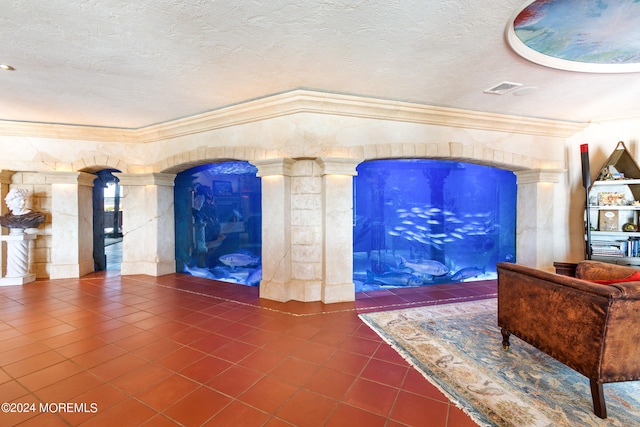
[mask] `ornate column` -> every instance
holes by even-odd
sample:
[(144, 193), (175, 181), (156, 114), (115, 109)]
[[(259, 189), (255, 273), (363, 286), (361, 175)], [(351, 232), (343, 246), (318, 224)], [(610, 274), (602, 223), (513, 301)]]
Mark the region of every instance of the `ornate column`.
[[(11, 182), (11, 178), (15, 172), (8, 170), (0, 170), (0, 217), (8, 212), (8, 211), (4, 203), (1, 202), (4, 200), (9, 190), (9, 185)], [(1, 271), (2, 266), (6, 265), (6, 254), (4, 251), (4, 245), (0, 244), (0, 269)], [(2, 227), (0, 227), (0, 234), (5, 234), (8, 232)], [(0, 276), (1, 278), (4, 272), (0, 271)]]
[(291, 265), (291, 177), (294, 160), (281, 158), (256, 161), (252, 162), (258, 169), (257, 176), (261, 178), (262, 218), (262, 279), (260, 283), (260, 297), (283, 302), (291, 299), (289, 289), (292, 276)]
[(124, 195), (122, 204), (123, 220), (123, 260), (121, 266), (121, 275), (142, 274), (158, 276), (175, 272), (175, 241), (174, 218), (174, 186), (175, 174), (155, 173), (132, 174), (126, 173), (114, 173), (120, 180)]
[(517, 200), (516, 259), (518, 263), (546, 270), (553, 271), (554, 255), (552, 249), (554, 245), (554, 185), (560, 181), (563, 170), (527, 170), (515, 172), (517, 180)]
[(361, 161), (345, 158), (319, 158), (316, 162), (320, 165), (322, 172), (322, 202), (323, 244), (323, 279), (321, 297), (324, 303), (355, 301), (355, 289), (353, 281), (353, 177), (357, 174), (356, 167)]
[(92, 217), (93, 213), (92, 198), (92, 189), (95, 175), (81, 172), (46, 172), (46, 181), (51, 185), (52, 201), (52, 209), (51, 213), (52, 221), (52, 246), (50, 275), (51, 279), (80, 277), (94, 271), (93, 250), (93, 230)]

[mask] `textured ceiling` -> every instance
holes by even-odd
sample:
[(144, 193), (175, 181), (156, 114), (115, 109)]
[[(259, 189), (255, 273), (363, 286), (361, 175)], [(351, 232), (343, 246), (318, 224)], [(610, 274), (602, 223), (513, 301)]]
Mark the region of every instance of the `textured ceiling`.
[[(525, 5), (521, 0), (428, 0), (408, 1), (386, 0), (142, 0), (130, 1), (108, 0), (5, 0), (0, 15), (0, 62), (13, 66), (16, 71), (0, 71), (0, 120), (72, 124), (132, 128), (144, 127), (299, 88), (489, 112), (581, 122), (615, 117), (640, 115), (640, 75), (634, 74), (590, 74), (556, 70), (531, 63), (514, 53), (505, 42), (504, 30), (509, 20)], [(538, 88), (526, 96), (486, 94), (482, 91), (505, 80)]]

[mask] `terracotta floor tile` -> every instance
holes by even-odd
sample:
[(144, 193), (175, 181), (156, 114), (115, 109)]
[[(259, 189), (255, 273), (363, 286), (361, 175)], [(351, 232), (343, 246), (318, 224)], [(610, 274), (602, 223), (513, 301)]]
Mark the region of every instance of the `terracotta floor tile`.
[(353, 375), (359, 375), (368, 362), (369, 358), (361, 355), (338, 350), (323, 363), (323, 366)]
[(408, 366), (402, 366), (381, 360), (371, 359), (361, 373), (361, 377), (372, 381), (399, 388), (403, 383), (409, 368)]
[(207, 386), (229, 396), (234, 397), (238, 396), (258, 381), (263, 375), (257, 372), (238, 365), (234, 365), (229, 368), (215, 377), (207, 383)]
[(318, 364), (323, 362), (329, 357), (335, 353), (335, 347), (331, 347), (323, 344), (319, 344), (311, 342), (307, 342), (307, 343), (296, 350), (291, 354), (291, 356), (307, 361)]
[(262, 426), (272, 416), (269, 414), (261, 411), (255, 408), (245, 404), (237, 400), (233, 400), (229, 405), (224, 408), (208, 421), (204, 426), (209, 427), (231, 426), (236, 427), (249, 427)]
[(238, 364), (240, 365), (259, 372), (265, 374), (272, 370), (282, 362), (282, 354), (268, 350), (259, 348), (248, 356), (241, 360)]
[(325, 425), (325, 427), (382, 427), (386, 426), (387, 418), (352, 406), (340, 403), (337, 407), (335, 411)]
[(82, 371), (77, 374), (36, 391), (35, 394), (44, 402), (55, 402), (59, 401), (63, 402), (70, 401), (74, 398), (91, 390), (98, 387), (103, 384), (103, 382), (90, 373), (85, 371)]
[(211, 354), (215, 356), (229, 361), (235, 363), (243, 359), (252, 353), (258, 348), (255, 346), (238, 341), (232, 341), (227, 344), (215, 350)]
[(111, 384), (129, 394), (135, 394), (144, 390), (154, 385), (173, 374), (173, 371), (151, 362), (139, 367), (132, 371), (113, 379), (110, 383)]
[(112, 344), (107, 344), (95, 349), (72, 358), (74, 362), (86, 368), (92, 368), (121, 356), (128, 352), (125, 350)]
[(349, 389), (356, 379), (356, 377), (352, 375), (324, 367), (321, 368), (313, 374), (303, 386), (306, 389), (337, 400), (342, 399), (345, 394)]
[(99, 412), (85, 423), (82, 427), (111, 427), (122, 424), (125, 419), (128, 425), (132, 426), (142, 424), (156, 415), (156, 412), (136, 400), (128, 399), (104, 412)]
[(292, 357), (287, 357), (277, 366), (267, 374), (272, 377), (288, 383), (298, 387), (302, 386), (315, 372), (319, 369), (320, 365), (316, 364)]
[(380, 384), (364, 379), (357, 379), (342, 401), (347, 403), (373, 413), (387, 417), (392, 408), (399, 390), (395, 388)]
[(193, 391), (198, 387), (198, 383), (185, 378), (179, 375), (175, 374), (136, 394), (136, 398), (159, 411), (163, 411), (174, 403)]
[(54, 351), (49, 351), (3, 366), (4, 370), (13, 377), (18, 378), (55, 364), (59, 363), (65, 360), (65, 358)]
[(289, 422), (298, 427), (313, 427), (324, 424), (333, 413), (339, 402), (310, 391), (304, 390), (299, 390), (292, 398), (285, 402), (281, 409), (276, 412), (277, 417)]
[(194, 381), (205, 384), (222, 372), (226, 370), (234, 364), (231, 363), (213, 356), (205, 356), (200, 359), (181, 369), (180, 374)]
[(252, 406), (269, 413), (273, 413), (279, 408), (293, 395), (297, 388), (291, 385), (269, 377), (264, 377), (239, 396), (239, 400)]
[(173, 352), (155, 360), (156, 363), (169, 369), (177, 371), (205, 357), (205, 353), (189, 347), (182, 347)]
[(230, 403), (232, 399), (218, 392), (206, 387), (200, 387), (177, 402), (172, 406), (163, 412), (166, 415), (184, 425), (189, 426), (199, 426), (217, 413), (221, 409)]
[(92, 368), (91, 372), (101, 379), (107, 381), (111, 380), (134, 371), (147, 363), (145, 360), (133, 354), (124, 354)]
[(345, 351), (358, 354), (369, 357), (373, 355), (377, 350), (381, 344), (380, 339), (371, 339), (363, 338), (355, 336), (350, 336), (341, 344), (340, 349)]
[(447, 422), (447, 426), (452, 427), (477, 427), (478, 424), (471, 419), (468, 415), (451, 403), (449, 406), (449, 412)]
[(97, 411), (95, 414), (90, 412), (60, 413), (59, 415), (66, 420), (72, 425), (79, 425), (83, 422), (99, 414), (105, 413), (110, 408), (128, 398), (124, 393), (109, 384), (103, 384), (73, 398), (71, 402), (78, 403), (83, 403), (89, 406), (94, 403), (97, 407)]
[(76, 374), (82, 370), (82, 368), (72, 361), (66, 360), (24, 376), (19, 379), (19, 382), (31, 391), (35, 391), (70, 377)]
[(389, 417), (406, 425), (418, 425), (447, 426), (447, 419), (449, 408), (449, 404), (402, 391), (400, 391), (397, 400)]
[(403, 390), (444, 402), (449, 402), (445, 395), (425, 378), (424, 378), (422, 374), (415, 369), (410, 369), (407, 373), (405, 380), (402, 386)]
[(189, 344), (189, 347), (199, 350), (205, 353), (212, 353), (222, 347), (228, 344), (234, 340), (231, 338), (216, 334), (217, 333), (203, 332), (201, 337), (194, 341)]

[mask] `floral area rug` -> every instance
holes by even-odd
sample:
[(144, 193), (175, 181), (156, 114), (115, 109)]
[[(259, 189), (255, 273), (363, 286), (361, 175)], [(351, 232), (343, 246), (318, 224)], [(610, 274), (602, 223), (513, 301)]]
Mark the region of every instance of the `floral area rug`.
[(496, 299), (363, 314), (359, 317), (364, 321), (458, 406), (472, 417), (481, 426), (640, 426), (640, 381), (604, 384), (608, 416), (605, 421), (594, 414), (588, 379), (514, 336), (510, 338), (511, 347), (507, 352), (502, 349), (502, 337), (498, 328)]

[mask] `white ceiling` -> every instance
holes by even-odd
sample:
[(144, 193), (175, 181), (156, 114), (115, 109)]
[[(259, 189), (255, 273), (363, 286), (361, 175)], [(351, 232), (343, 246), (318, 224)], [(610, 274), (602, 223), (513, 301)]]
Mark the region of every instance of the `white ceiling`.
[[(131, 128), (144, 127), (291, 90), (306, 89), (505, 114), (583, 122), (640, 115), (640, 74), (590, 74), (556, 70), (531, 63), (515, 54), (505, 42), (504, 30), (511, 17), (525, 5), (521, 0), (135, 0), (5, 0), (0, 10), (0, 62), (14, 67), (16, 71), (0, 71), (0, 120), (71, 124)], [(525, 96), (487, 94), (482, 91), (503, 81), (518, 82), (538, 89)]]

